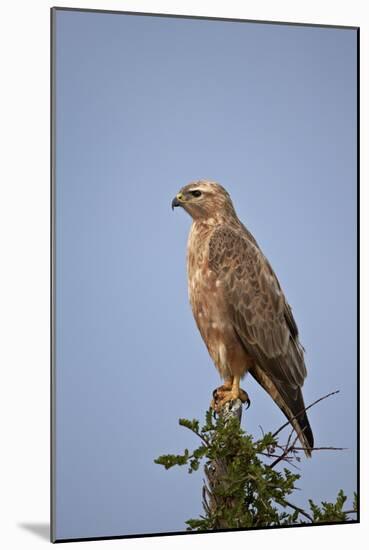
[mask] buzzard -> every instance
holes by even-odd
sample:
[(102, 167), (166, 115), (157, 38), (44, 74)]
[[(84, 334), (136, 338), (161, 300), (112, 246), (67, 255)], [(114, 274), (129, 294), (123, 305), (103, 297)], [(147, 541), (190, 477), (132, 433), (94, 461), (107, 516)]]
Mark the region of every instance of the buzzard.
[(188, 293), (195, 321), (210, 355), (224, 382), (214, 393), (213, 407), (219, 411), (226, 402), (239, 398), (244, 402), (249, 400), (247, 394), (240, 387), (240, 381), (248, 371), (273, 399), (293, 426), (307, 455), (310, 456), (314, 444), (312, 431), (306, 413), (301, 389), (306, 375), (304, 349), (299, 341), (298, 329), (291, 310), (275, 273), (252, 235), (238, 218), (229, 194), (220, 184), (201, 179), (184, 186), (172, 201), (172, 207), (182, 207), (193, 219), (187, 248)]

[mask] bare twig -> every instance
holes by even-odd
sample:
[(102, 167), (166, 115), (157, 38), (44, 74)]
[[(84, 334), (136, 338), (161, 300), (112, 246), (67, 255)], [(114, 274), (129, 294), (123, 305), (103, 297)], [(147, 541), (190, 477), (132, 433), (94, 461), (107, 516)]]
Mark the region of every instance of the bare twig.
[(306, 512), (302, 509), (296, 506), (288, 501), (284, 499), (283, 498), (283, 503), (288, 506), (297, 511), (302, 515), (306, 517), (309, 521), (313, 523), (313, 518)]
[(294, 432), (294, 428), (292, 426), (292, 429), (289, 435), (286, 443), (283, 449), (284, 450), (285, 448), (289, 447), (290, 443), (292, 437)]
[(311, 448), (305, 447), (294, 447), (294, 450), (300, 451), (301, 450), (306, 451), (328, 450), (348, 450), (348, 448), (344, 448), (338, 447), (329, 446), (327, 447), (315, 447)]
[(271, 458), (279, 458), (280, 455), (273, 454), (260, 451), (257, 453), (259, 454), (266, 457)]
[(195, 434), (202, 440), (206, 447), (209, 447), (209, 442), (206, 437), (201, 434), (200, 432), (194, 431)]
[(318, 399), (302, 410), (296, 415), (294, 416), (288, 421), (279, 428), (273, 435), (273, 437), (276, 437), (283, 429), (289, 425), (291, 425), (291, 421), (295, 419), (301, 415), (301, 413), (305, 412), (312, 407), (321, 401), (333, 395), (337, 394), (341, 390), (337, 390), (335, 391), (330, 393)]
[(189, 427), (184, 424), (181, 425), (184, 427), (185, 427), (191, 431), (196, 435), (202, 440), (206, 447), (209, 447), (209, 442), (207, 438), (198, 431), (194, 429), (191, 427)]
[(287, 455), (292, 451), (293, 451), (295, 444), (299, 437), (299, 435), (296, 435), (295, 439), (294, 439), (292, 444), (288, 447), (286, 447), (283, 453), (275, 460), (269, 465), (269, 468), (274, 468), (280, 461), (288, 459), (288, 457)]

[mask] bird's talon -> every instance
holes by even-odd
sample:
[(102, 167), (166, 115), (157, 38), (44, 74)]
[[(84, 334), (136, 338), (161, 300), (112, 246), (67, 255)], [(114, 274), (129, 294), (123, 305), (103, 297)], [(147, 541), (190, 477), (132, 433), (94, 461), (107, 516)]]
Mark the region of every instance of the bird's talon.
[(250, 401), (248, 394), (244, 390), (240, 388), (238, 397), (242, 402), (247, 404), (247, 410), (249, 407), (251, 402)]
[(214, 416), (219, 413), (226, 403), (230, 403), (232, 404), (238, 399), (240, 399), (242, 403), (246, 403), (246, 411), (250, 406), (251, 402), (247, 393), (242, 389), (240, 387), (238, 393), (235, 392), (230, 388), (222, 386), (215, 389), (212, 394), (213, 398), (210, 404), (211, 409), (213, 410)]

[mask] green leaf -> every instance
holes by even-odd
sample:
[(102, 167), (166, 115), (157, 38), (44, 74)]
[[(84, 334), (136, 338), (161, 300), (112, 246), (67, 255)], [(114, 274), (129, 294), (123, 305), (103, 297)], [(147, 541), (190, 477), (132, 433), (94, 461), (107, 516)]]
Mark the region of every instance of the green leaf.
[[(201, 444), (192, 451), (185, 449), (182, 454), (171, 454), (163, 455), (155, 459), (155, 463), (162, 465), (167, 469), (176, 466), (187, 465), (189, 474), (198, 471), (202, 463), (205, 468), (205, 472), (209, 473), (207, 489), (203, 495), (207, 503), (204, 508), (206, 515), (190, 519), (186, 523), (188, 530), (207, 531), (222, 528), (244, 528), (299, 524), (309, 522), (308, 518), (298, 510), (294, 509), (289, 497), (296, 489), (296, 483), (301, 477), (287, 468), (271, 468), (269, 454), (281, 453), (279, 441), (269, 432), (256, 440), (241, 428), (237, 419), (232, 418), (226, 422), (221, 416), (214, 419), (211, 409), (205, 412), (205, 423), (201, 426), (198, 420), (179, 419), (179, 424), (190, 430), (201, 439)], [(335, 502), (321, 502), (319, 506), (309, 499), (309, 513), (314, 523), (327, 522), (347, 521), (348, 517), (343, 508), (347, 500), (346, 495), (340, 489)], [(292, 457), (292, 462), (299, 462), (297, 451)], [(353, 508), (357, 511), (357, 496), (355, 492)]]
[(180, 425), (185, 427), (196, 433), (198, 433), (199, 429), (199, 421), (195, 419), (191, 420), (193, 421), (186, 419), (182, 418), (178, 420)]

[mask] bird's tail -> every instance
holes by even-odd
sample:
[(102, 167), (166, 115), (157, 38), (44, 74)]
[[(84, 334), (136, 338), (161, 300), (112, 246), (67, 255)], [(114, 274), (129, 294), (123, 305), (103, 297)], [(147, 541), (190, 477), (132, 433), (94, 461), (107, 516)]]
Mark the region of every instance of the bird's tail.
[(300, 387), (291, 392), (287, 392), (281, 384), (277, 380), (273, 381), (266, 375), (260, 367), (257, 366), (249, 371), (253, 376), (272, 398), (284, 414), (293, 427), (297, 434), (306, 456), (311, 458), (311, 451), (314, 446), (314, 439), (311, 427), (305, 409), (305, 405)]

